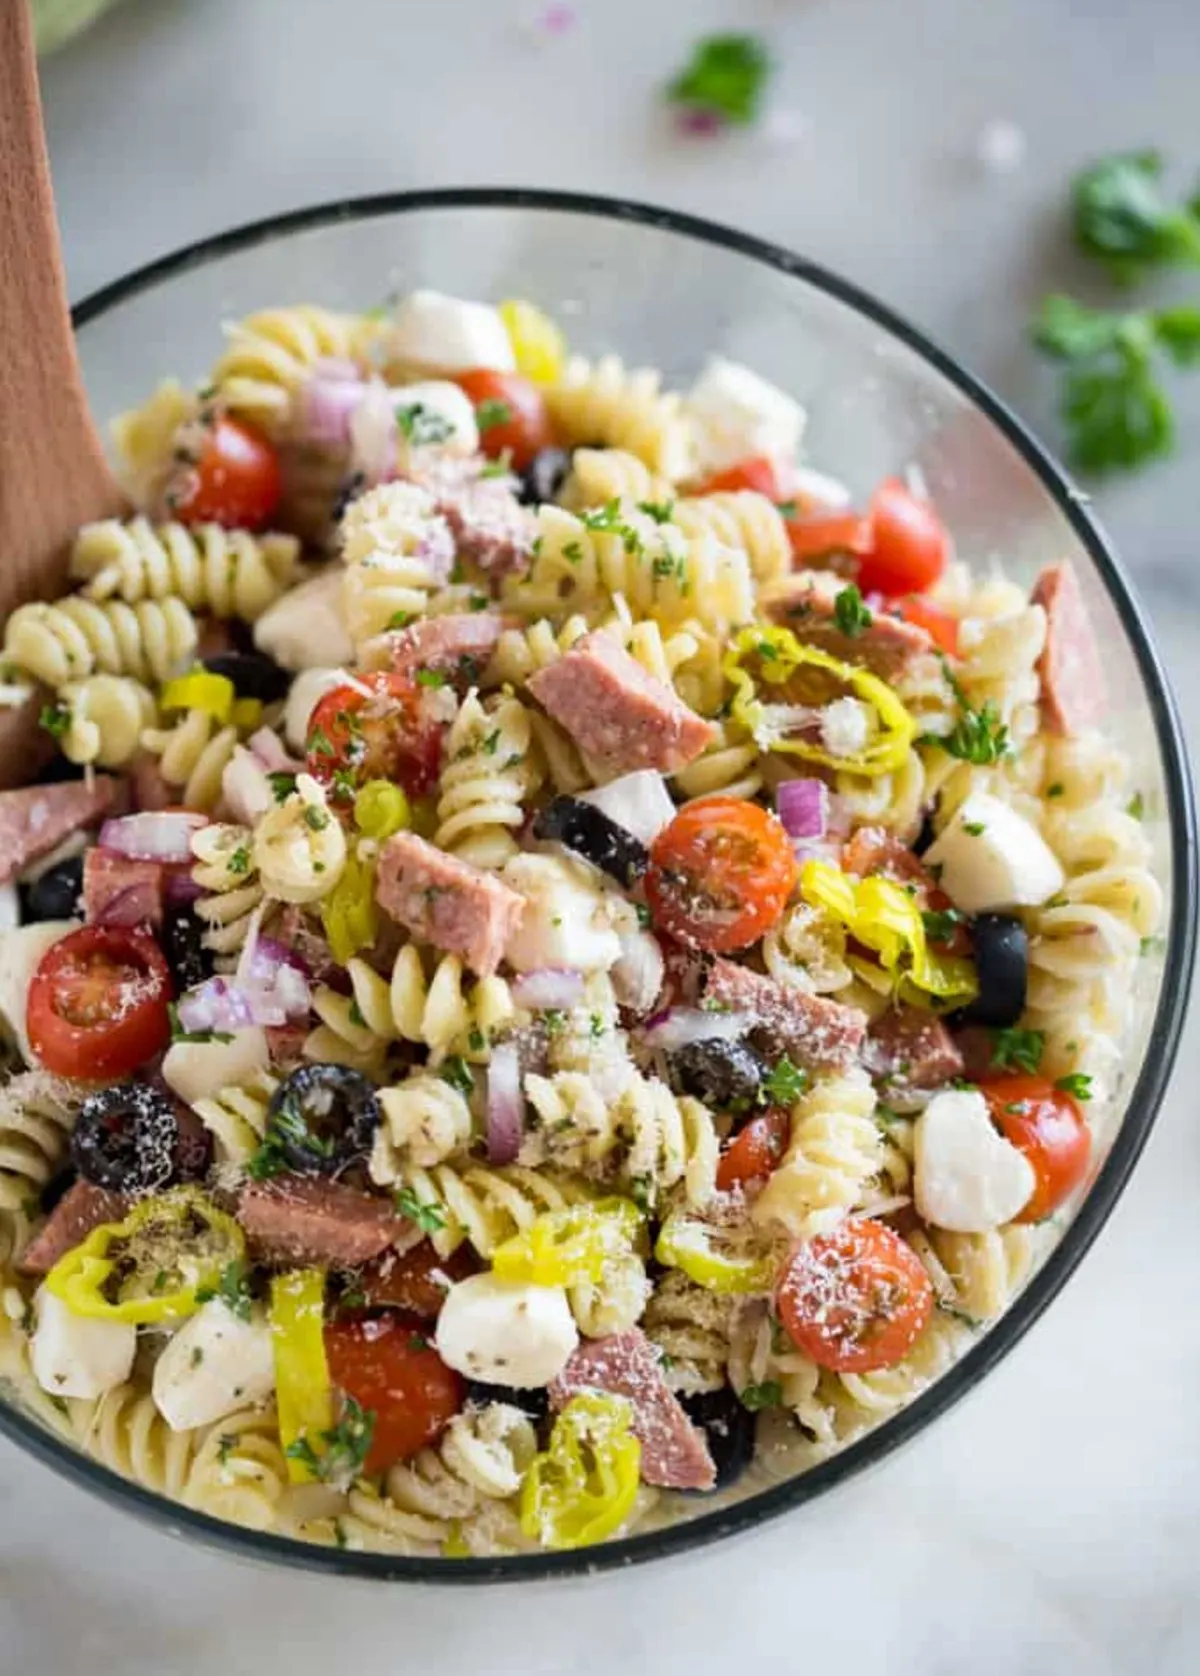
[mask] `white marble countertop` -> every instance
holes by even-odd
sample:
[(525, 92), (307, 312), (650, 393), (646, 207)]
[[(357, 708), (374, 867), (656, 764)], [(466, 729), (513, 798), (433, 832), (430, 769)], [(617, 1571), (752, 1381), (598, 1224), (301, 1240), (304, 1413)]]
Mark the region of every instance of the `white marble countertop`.
[[(1049, 423), (1049, 391), (1022, 345), (1021, 318), (1049, 281), (1073, 281), (1055, 229), (1063, 179), (1078, 161), (1111, 147), (1156, 143), (1194, 170), (1200, 41), (1190, 0), (991, 0), (738, 0), (579, 0), (580, 27), (539, 50), (520, 34), (520, 0), (337, 0), (132, 0), (45, 70), (51, 148), (73, 296), (181, 243), (259, 215), (311, 201), (396, 187), (479, 182), (590, 188), (682, 206), (791, 244), (844, 271), (926, 325), (1037, 422)], [(444, 1676), (588, 1676), (618, 1668), (704, 1676), (753, 1660), (765, 1674), (826, 1666), (887, 1676), (1184, 1676), (1200, 1667), (1200, 1474), (1195, 1396), (1200, 1386), (1198, 1144), (1187, 1092), (1200, 1070), (1200, 1040), (1192, 1030), (1156, 1134), (1127, 1194), (1083, 1268), (1045, 1318), (973, 1399), (876, 1474), (738, 1543), (623, 1576), (537, 1591), (375, 1589), (259, 1570), (171, 1543), (0, 1447), (0, 1668), (43, 1676), (248, 1676), (276, 1666), (295, 1676), (435, 1667)], [(1099, 497), (1155, 619), (1187, 718), (1200, 714), (1200, 586), (1192, 567), (1200, 380), (1193, 381), (1189, 456)], [(799, 143), (776, 151), (754, 136), (688, 146), (672, 139), (653, 95), (698, 34), (734, 21), (769, 33), (783, 59), (779, 100), (807, 124)], [(987, 178), (971, 161), (978, 130), (995, 117), (1020, 124), (1030, 150), (1016, 174)]]

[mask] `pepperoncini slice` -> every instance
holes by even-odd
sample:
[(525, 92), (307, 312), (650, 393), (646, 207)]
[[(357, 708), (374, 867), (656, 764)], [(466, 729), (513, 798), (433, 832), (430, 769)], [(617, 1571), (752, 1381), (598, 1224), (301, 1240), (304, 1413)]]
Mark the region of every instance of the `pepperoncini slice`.
[(343, 967), (351, 957), (374, 943), (378, 927), (378, 917), (375, 899), (375, 865), (372, 858), (363, 856), (351, 845), (347, 852), (345, 865), (337, 883), (321, 903), (320, 912), (327, 939), (335, 962)]
[[(730, 714), (748, 730), (760, 748), (864, 776), (877, 776), (900, 767), (906, 758), (916, 735), (916, 724), (893, 689), (870, 671), (842, 661), (819, 648), (804, 646), (786, 627), (754, 626), (741, 630), (724, 659), (723, 668), (734, 689)], [(822, 720), (831, 705), (857, 700), (865, 739), (860, 749), (841, 755), (830, 749)], [(764, 701), (763, 688), (779, 688), (779, 700)], [(789, 737), (789, 730), (807, 730), (809, 737), (800, 732)]]
[[(929, 950), (919, 898), (899, 883), (876, 875), (856, 880), (825, 861), (811, 859), (801, 869), (800, 889), (803, 900), (836, 918), (857, 943), (877, 954), (880, 966), (901, 998), (919, 1006), (965, 1004), (978, 994), (978, 981), (972, 961), (959, 957), (936, 955)], [(871, 981), (858, 960), (855, 967)]]
[(354, 817), (359, 828), (367, 837), (381, 841), (411, 825), (411, 812), (408, 799), (402, 788), (387, 780), (375, 779), (367, 782), (356, 794), (354, 805)]
[(199, 1294), (217, 1286), (224, 1268), (245, 1256), (245, 1240), (241, 1227), (194, 1186), (182, 1186), (141, 1201), (122, 1221), (99, 1226), (51, 1269), (44, 1284), (74, 1312), (88, 1317), (140, 1324), (174, 1323), (187, 1317), (199, 1307)]
[(223, 725), (229, 721), (234, 708), (235, 690), (233, 682), (226, 677), (203, 669), (198, 669), (165, 683), (160, 694), (160, 705), (163, 710), (190, 710), (202, 712)]
[(631, 1200), (614, 1197), (540, 1214), (524, 1231), (503, 1242), (493, 1253), (493, 1272), (502, 1280), (551, 1286), (600, 1281), (607, 1260), (621, 1249), (628, 1249), (642, 1227), (642, 1214)]
[(679, 1269), (698, 1285), (717, 1294), (743, 1294), (768, 1291), (774, 1279), (775, 1265), (771, 1259), (758, 1252), (739, 1252), (734, 1248), (722, 1249), (719, 1230), (686, 1215), (673, 1214), (663, 1223), (655, 1248), (655, 1257), (662, 1265)]
[(261, 725), (264, 707), (262, 701), (256, 698), (246, 697), (236, 699), (231, 708), (230, 719), (240, 732), (248, 733)]
[(499, 312), (511, 342), (518, 371), (538, 384), (553, 384), (560, 378), (566, 361), (566, 341), (560, 329), (544, 312), (528, 301), (510, 298), (499, 305)]
[(320, 1269), (303, 1269), (277, 1275), (271, 1282), (269, 1315), (274, 1361), (279, 1432), (291, 1482), (304, 1483), (317, 1477), (314, 1462), (320, 1439), (333, 1428), (333, 1395), (324, 1342), (324, 1309), (325, 1275)]
[(605, 1540), (619, 1530), (634, 1508), (639, 1487), (641, 1446), (631, 1429), (633, 1410), (627, 1399), (597, 1391), (575, 1396), (558, 1415), (547, 1450), (535, 1456), (523, 1479), (520, 1502), (521, 1529), (528, 1538), (552, 1549), (573, 1549)]

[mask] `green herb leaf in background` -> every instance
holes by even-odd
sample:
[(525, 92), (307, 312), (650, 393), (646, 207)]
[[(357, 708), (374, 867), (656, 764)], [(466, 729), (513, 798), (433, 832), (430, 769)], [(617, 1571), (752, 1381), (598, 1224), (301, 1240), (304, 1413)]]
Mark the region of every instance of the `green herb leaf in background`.
[(753, 34), (720, 34), (706, 37), (697, 42), (689, 62), (668, 86), (668, 97), (674, 102), (713, 114), (730, 123), (747, 124), (756, 118), (772, 64), (763, 40)]
[(1169, 265), (1200, 265), (1200, 219), (1194, 206), (1172, 204), (1160, 184), (1164, 161), (1158, 151), (1149, 150), (1115, 155), (1092, 163), (1075, 177), (1072, 186), (1073, 227), (1077, 244), (1086, 253), (1103, 261), (1115, 278), (1127, 284), (1139, 278), (1146, 268)]

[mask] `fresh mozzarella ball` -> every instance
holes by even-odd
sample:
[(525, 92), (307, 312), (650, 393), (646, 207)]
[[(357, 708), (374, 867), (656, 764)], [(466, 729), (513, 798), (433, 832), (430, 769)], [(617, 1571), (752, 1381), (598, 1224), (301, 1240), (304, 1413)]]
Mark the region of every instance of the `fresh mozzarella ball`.
[(764, 455), (790, 467), (797, 451), (805, 422), (805, 412), (795, 400), (745, 366), (718, 356), (711, 356), (687, 399), (687, 408), (694, 427), (701, 470), (710, 472), (722, 470), (751, 456)]
[(136, 1329), (132, 1323), (80, 1316), (42, 1285), (34, 1297), (35, 1328), (29, 1345), (30, 1363), (36, 1381), (43, 1390), (57, 1397), (95, 1399), (126, 1380), (131, 1373), (136, 1347)]
[(293, 750), (301, 753), (306, 749), (311, 716), (317, 704), (325, 694), (347, 681), (347, 672), (341, 668), (312, 667), (301, 671), (292, 682), (285, 705), (284, 730), (286, 741)]
[(29, 990), (34, 973), (48, 949), (80, 925), (80, 921), (72, 919), (59, 921), (42, 921), (0, 932), (0, 1016), (11, 1038), (15, 1040), (26, 1065), (36, 1064), (25, 1028)]
[(435, 444), (451, 454), (465, 456), (473, 455), (479, 450), (479, 435), (473, 403), (461, 387), (448, 381), (430, 380), (396, 388), (390, 393), (396, 415), (412, 414), (412, 436), (407, 436), (402, 427), (402, 440), (413, 446)]
[(526, 900), (522, 918), (506, 946), (506, 957), (515, 970), (523, 972), (550, 967), (584, 971), (607, 970), (621, 957), (621, 942), (612, 922), (612, 911), (607, 896), (585, 882), (580, 872), (568, 862), (547, 855), (521, 854), (511, 859), (502, 871), (502, 880)]
[(971, 914), (1040, 905), (1062, 888), (1065, 875), (1056, 857), (1031, 823), (1009, 806), (986, 792), (971, 792), (923, 858), (928, 866), (939, 868), (939, 883), (957, 908)]
[(354, 649), (342, 619), (340, 604), (344, 572), (339, 567), (332, 567), (284, 594), (258, 618), (254, 626), (254, 639), (257, 647), (271, 656), (285, 669), (298, 671), (351, 662), (354, 656)]
[(580, 800), (596, 806), (613, 821), (648, 846), (674, 817), (676, 810), (661, 773), (648, 769), (627, 773), (605, 784), (580, 793)]
[(578, 1343), (578, 1333), (563, 1288), (502, 1281), (487, 1272), (451, 1286), (438, 1319), (435, 1337), (437, 1351), (447, 1365), (469, 1378), (520, 1388), (544, 1387), (561, 1372)]
[(984, 1095), (975, 1090), (943, 1092), (934, 1096), (916, 1122), (914, 1134), (914, 1198), (921, 1217), (933, 1226), (961, 1233), (984, 1233), (1011, 1221), (1029, 1201), (1036, 1185), (1035, 1173), (1027, 1158), (993, 1127)]
[(389, 343), (391, 357), (411, 368), (434, 374), (451, 374), (477, 368), (506, 372), (515, 371), (515, 359), (511, 341), (497, 310), (488, 305), (456, 299), (432, 290), (417, 290), (399, 304)]
[(234, 1032), (231, 1041), (176, 1042), (168, 1049), (162, 1064), (162, 1075), (169, 1088), (188, 1106), (212, 1096), (222, 1089), (246, 1082), (257, 1072), (268, 1067), (270, 1060), (267, 1038), (261, 1026), (253, 1026)]
[(174, 1432), (212, 1424), (243, 1405), (264, 1402), (275, 1390), (275, 1373), (270, 1329), (258, 1311), (247, 1321), (240, 1318), (220, 1299), (212, 1299), (191, 1316), (167, 1344), (154, 1367), (151, 1390), (155, 1405)]

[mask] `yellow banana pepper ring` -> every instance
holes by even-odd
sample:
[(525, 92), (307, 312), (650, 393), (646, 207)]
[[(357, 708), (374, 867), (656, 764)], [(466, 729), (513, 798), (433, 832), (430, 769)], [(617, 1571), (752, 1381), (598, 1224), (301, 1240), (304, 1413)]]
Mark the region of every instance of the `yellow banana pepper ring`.
[(200, 1307), (198, 1294), (218, 1285), (223, 1269), (245, 1256), (245, 1237), (239, 1225), (195, 1187), (183, 1186), (141, 1201), (122, 1221), (99, 1225), (82, 1243), (63, 1256), (46, 1277), (46, 1287), (77, 1315), (140, 1324), (177, 1323)]
[(606, 1261), (619, 1250), (628, 1249), (642, 1227), (642, 1214), (631, 1200), (613, 1196), (593, 1203), (579, 1204), (539, 1215), (528, 1228), (499, 1245), (492, 1256), (493, 1272), (502, 1280), (551, 1286), (600, 1281)]
[[(325, 1272), (316, 1268), (278, 1274), (271, 1282), (269, 1321), (273, 1348), (279, 1433), (292, 1483), (309, 1482), (317, 1476), (313, 1463), (320, 1439), (333, 1428), (333, 1395), (324, 1342), (324, 1312)], [(293, 1451), (293, 1445), (308, 1443), (309, 1449)]]
[(619, 1530), (634, 1508), (640, 1479), (641, 1445), (631, 1431), (632, 1407), (625, 1398), (598, 1392), (576, 1395), (564, 1408), (555, 1422), (548, 1449), (536, 1456), (525, 1473), (520, 1496), (521, 1529), (528, 1538), (552, 1549), (573, 1549), (603, 1541)]
[(233, 682), (226, 677), (203, 669), (198, 669), (165, 683), (160, 694), (160, 705), (163, 710), (199, 710), (223, 725), (229, 721), (234, 707), (235, 689)]
[(373, 860), (364, 858), (351, 846), (348, 850), (344, 868), (332, 891), (323, 899), (320, 908), (322, 921), (334, 960), (343, 967), (354, 954), (374, 943), (379, 925), (375, 897), (375, 866)]
[(859, 944), (877, 954), (880, 966), (902, 999), (927, 1008), (932, 998), (937, 1004), (963, 1005), (978, 994), (978, 981), (973, 962), (961, 957), (935, 955), (929, 950), (919, 899), (898, 882), (878, 876), (855, 879), (826, 862), (814, 859), (805, 862), (800, 875), (800, 892), (805, 901), (835, 917)]
[[(741, 630), (723, 661), (723, 668), (734, 689), (730, 715), (747, 729), (760, 747), (836, 769), (874, 777), (894, 770), (904, 764), (916, 734), (916, 724), (893, 689), (870, 671), (842, 661), (819, 648), (804, 646), (786, 627), (754, 626)], [(820, 687), (833, 694), (822, 699), (823, 704), (850, 697), (867, 706), (879, 728), (860, 752), (840, 757), (816, 739), (786, 736), (797, 710), (813, 725), (819, 723), (819, 709), (808, 703), (795, 704), (786, 698), (764, 702), (762, 686), (786, 689), (799, 671), (817, 675)]]
[(546, 385), (556, 383), (562, 375), (566, 360), (566, 341), (562, 332), (552, 319), (535, 305), (525, 300), (511, 299), (501, 302), (498, 310), (512, 345), (517, 370), (537, 384)]
[(686, 1215), (673, 1214), (663, 1223), (655, 1248), (655, 1257), (662, 1265), (679, 1269), (698, 1285), (717, 1294), (743, 1294), (764, 1292), (771, 1288), (776, 1266), (771, 1259), (760, 1254), (740, 1254), (731, 1250), (722, 1250), (717, 1242), (718, 1230)]
[(408, 798), (402, 788), (387, 780), (375, 779), (367, 782), (355, 795), (354, 814), (357, 826), (368, 837), (381, 841), (412, 824)]

